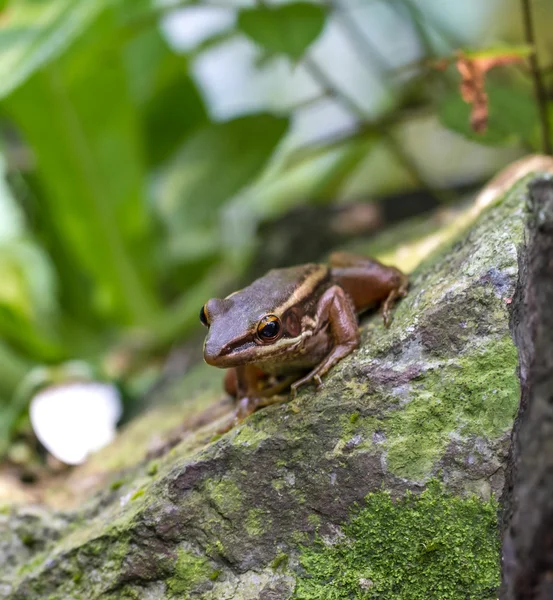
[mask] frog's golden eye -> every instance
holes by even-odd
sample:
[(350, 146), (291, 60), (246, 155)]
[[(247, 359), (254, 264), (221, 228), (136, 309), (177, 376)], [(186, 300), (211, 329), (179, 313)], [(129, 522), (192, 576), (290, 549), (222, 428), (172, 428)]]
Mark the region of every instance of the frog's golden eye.
[(278, 336), (280, 332), (281, 328), (280, 321), (278, 317), (274, 315), (266, 315), (259, 323), (257, 329), (257, 334), (260, 340), (264, 342), (269, 342), (275, 340)]
[(206, 309), (206, 308), (205, 304), (201, 309), (199, 314), (200, 320), (203, 325), (207, 327), (210, 325)]

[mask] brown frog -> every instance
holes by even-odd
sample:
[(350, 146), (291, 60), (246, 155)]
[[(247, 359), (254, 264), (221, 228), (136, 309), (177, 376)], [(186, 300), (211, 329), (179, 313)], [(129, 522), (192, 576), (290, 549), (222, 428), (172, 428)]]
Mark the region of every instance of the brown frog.
[(386, 266), (375, 260), (343, 252), (330, 255), (329, 264), (307, 264), (295, 267), (272, 270), (249, 286), (222, 299), (211, 299), (201, 308), (200, 319), (208, 329), (204, 347), (204, 359), (210, 365), (229, 369), (225, 379), (225, 390), (237, 400), (238, 405), (234, 423), (239, 422), (258, 408), (281, 400), (276, 395), (291, 386), (293, 396), (299, 387), (313, 381), (320, 386), (322, 376), (339, 361), (359, 346), (358, 313), (381, 304), (385, 326), (389, 325), (391, 309), (396, 299), (407, 295), (408, 277), (394, 267)]

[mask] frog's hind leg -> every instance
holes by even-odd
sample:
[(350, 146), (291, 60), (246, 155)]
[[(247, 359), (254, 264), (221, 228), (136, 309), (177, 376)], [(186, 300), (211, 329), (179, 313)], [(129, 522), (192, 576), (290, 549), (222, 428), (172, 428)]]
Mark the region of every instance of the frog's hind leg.
[(394, 303), (398, 298), (403, 297), (407, 294), (408, 284), (407, 276), (394, 267), (387, 266), (373, 259), (344, 252), (332, 253), (329, 259), (332, 279), (342, 287), (352, 299), (356, 312), (360, 312), (375, 306), (382, 305), (384, 322), (387, 327), (390, 321), (390, 314)]
[(404, 280), (399, 287), (391, 290), (388, 296), (384, 302), (382, 308), (382, 313), (385, 327), (389, 327), (391, 319), (390, 315), (394, 304), (397, 299), (405, 297), (407, 295), (408, 285), (408, 280), (406, 276), (404, 276)]

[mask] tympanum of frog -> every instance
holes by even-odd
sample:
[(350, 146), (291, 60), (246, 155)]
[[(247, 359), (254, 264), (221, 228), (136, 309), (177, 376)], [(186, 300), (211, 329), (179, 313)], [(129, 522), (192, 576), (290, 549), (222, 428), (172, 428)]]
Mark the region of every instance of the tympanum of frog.
[(208, 329), (204, 345), (204, 359), (210, 365), (228, 369), (225, 379), (225, 390), (238, 401), (234, 422), (238, 423), (257, 409), (280, 400), (276, 395), (290, 387), (294, 396), (300, 386), (312, 382), (320, 386), (322, 377), (339, 361), (357, 348), (360, 340), (357, 315), (370, 308), (381, 305), (385, 325), (389, 326), (391, 310), (395, 301), (407, 293), (408, 279), (401, 271), (372, 259), (341, 252), (330, 255), (329, 264), (306, 264), (294, 267), (272, 270), (245, 288), (222, 299), (211, 299), (201, 308), (200, 319)]

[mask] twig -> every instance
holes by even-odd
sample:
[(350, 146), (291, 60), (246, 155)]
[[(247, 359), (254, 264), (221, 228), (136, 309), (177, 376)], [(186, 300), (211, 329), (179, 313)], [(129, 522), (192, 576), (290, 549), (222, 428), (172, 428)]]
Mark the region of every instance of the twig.
[(525, 40), (528, 44), (533, 47), (533, 52), (530, 54), (529, 59), (534, 87), (534, 90), (540, 116), (542, 139), (542, 149), (545, 154), (552, 154), (552, 149), (549, 124), (547, 102), (547, 95), (540, 71), (535, 40), (531, 5), (529, 0), (521, 0), (522, 4), (523, 22), (524, 26)]
[(328, 94), (323, 91), (323, 92), (299, 101), (283, 108), (279, 108), (279, 110), (288, 113), (292, 113), (296, 111), (303, 110), (312, 106), (328, 98)]
[(359, 106), (355, 100), (354, 100), (332, 81), (315, 60), (309, 56), (303, 58), (303, 64), (310, 75), (319, 85), (324, 93), (336, 99), (345, 107), (347, 111), (357, 117), (360, 121), (364, 122), (368, 121), (368, 116), (363, 108)]
[(430, 12), (424, 13), (415, 3), (408, 0), (392, 0), (388, 4), (398, 15), (402, 15), (401, 9), (403, 9), (403, 14), (407, 13), (410, 20), (423, 45), (426, 55), (432, 57), (436, 55), (432, 38), (427, 32), (427, 28), (431, 29), (448, 45), (450, 49), (458, 48), (464, 45), (463, 41), (459, 38), (437, 18), (432, 16)]
[(285, 165), (296, 166), (306, 160), (316, 158), (318, 154), (324, 153), (342, 146), (347, 142), (352, 142), (364, 139), (376, 134), (375, 129), (362, 126), (358, 126), (352, 129), (345, 130), (315, 139), (292, 150), (286, 160)]
[(339, 4), (338, 0), (331, 1), (329, 0), (326, 4), (334, 13), (341, 22), (344, 28), (348, 32), (350, 41), (352, 46), (357, 53), (363, 64), (367, 62), (373, 62), (381, 76), (385, 75), (389, 68), (389, 62), (386, 58), (380, 51), (364, 33), (359, 26), (348, 10), (345, 10), (343, 6)]
[(353, 99), (333, 82), (313, 58), (308, 56), (304, 59), (303, 64), (308, 72), (319, 84), (325, 92), (332, 96), (338, 101), (351, 113), (356, 116), (362, 125), (365, 131), (370, 130), (380, 135), (415, 183), (425, 190), (438, 201), (445, 200), (442, 193), (431, 186), (426, 182), (420, 173), (417, 166), (385, 126), (373, 123), (362, 107)]
[(382, 140), (383, 135), (382, 131), (398, 126), (402, 123), (429, 116), (434, 114), (433, 107), (427, 107), (415, 111), (409, 110), (398, 112), (397, 111), (382, 118), (377, 122), (360, 124), (353, 128), (348, 129), (317, 138), (306, 143), (291, 151), (285, 163), (296, 166), (302, 162), (314, 158), (319, 154), (340, 147), (347, 142), (364, 141), (372, 136)]

